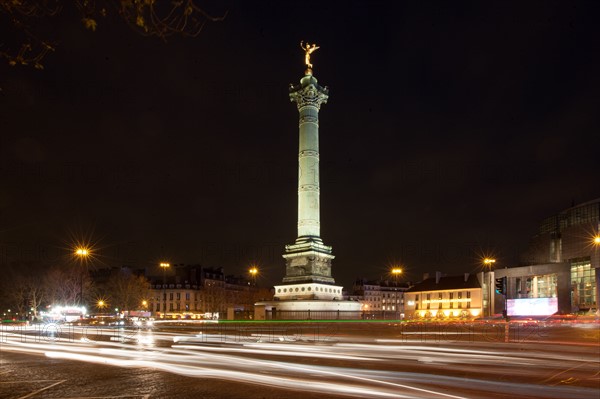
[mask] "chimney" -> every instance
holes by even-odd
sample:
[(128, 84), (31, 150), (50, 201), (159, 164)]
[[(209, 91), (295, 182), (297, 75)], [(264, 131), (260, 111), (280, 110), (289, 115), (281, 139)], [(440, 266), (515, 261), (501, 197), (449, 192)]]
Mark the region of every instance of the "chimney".
[(467, 282), (469, 277), (469, 273), (464, 273), (464, 281)]
[(440, 278), (442, 277), (442, 273), (438, 271), (436, 271), (436, 275), (435, 276), (436, 280), (436, 284), (439, 284)]

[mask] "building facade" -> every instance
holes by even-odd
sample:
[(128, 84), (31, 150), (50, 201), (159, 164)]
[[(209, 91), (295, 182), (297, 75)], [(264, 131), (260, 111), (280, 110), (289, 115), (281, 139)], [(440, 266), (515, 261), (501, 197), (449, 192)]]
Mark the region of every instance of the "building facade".
[(360, 303), (363, 314), (371, 314), (376, 318), (387, 318), (387, 314), (396, 318), (404, 318), (404, 294), (410, 287), (410, 283), (403, 283), (385, 280), (373, 280), (359, 279), (354, 282), (352, 298)]
[[(534, 300), (553, 300), (553, 308), (548, 308), (545, 315), (556, 313), (565, 314), (573, 312), (571, 296), (571, 264), (567, 262), (561, 263), (551, 263), (501, 269), (496, 270), (490, 273), (494, 279), (506, 279), (506, 296), (494, 291), (494, 312), (501, 315), (507, 307), (505, 300), (511, 301), (529, 299)], [(509, 311), (509, 315), (525, 316), (528, 314), (513, 314)], [(531, 302), (529, 306), (531, 308), (535, 302)]]
[(427, 278), (406, 291), (404, 295), (404, 308), (407, 319), (467, 319), (483, 316), (484, 307), (481, 279), (483, 275), (466, 274), (457, 276), (445, 276), (437, 271), (435, 277)]
[(223, 317), (229, 308), (250, 308), (255, 301), (258, 290), (255, 284), (251, 281), (242, 277), (226, 276), (222, 268), (207, 268), (197, 265), (192, 266), (174, 265), (174, 272), (168, 276), (158, 277), (152, 280), (151, 298), (149, 308), (156, 317), (172, 319), (173, 318), (216, 318)]
[[(526, 276), (521, 276), (513, 282), (515, 295), (522, 294), (527, 291), (531, 295), (552, 295), (552, 290), (548, 287), (560, 287), (553, 290), (559, 299), (559, 303), (564, 304), (567, 296), (570, 303), (570, 312), (578, 312), (597, 311), (600, 292), (600, 198), (591, 201), (573, 206), (543, 220), (536, 235), (532, 237), (529, 247), (522, 256), (522, 264), (529, 266), (543, 265), (540, 272), (528, 271)], [(567, 283), (569, 287), (569, 294), (564, 292)], [(567, 307), (561, 306), (562, 311), (567, 311)], [(552, 264), (558, 265), (553, 269)]]

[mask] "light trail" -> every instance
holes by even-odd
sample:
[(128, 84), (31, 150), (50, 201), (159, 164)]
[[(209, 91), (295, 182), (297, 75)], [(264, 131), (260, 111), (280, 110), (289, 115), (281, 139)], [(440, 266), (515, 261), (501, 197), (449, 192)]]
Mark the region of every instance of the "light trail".
[(577, 347), (548, 347), (538, 346), (524, 351), (525, 346), (508, 345), (493, 343), (432, 345), (396, 344), (390, 340), (351, 342), (320, 344), (292, 343), (290, 339), (271, 342), (248, 342), (240, 337), (214, 334), (178, 334), (156, 331), (126, 331), (120, 336), (112, 329), (98, 329), (97, 341), (85, 339), (71, 341), (58, 337), (45, 341), (37, 342), (17, 334), (2, 335), (2, 350), (46, 356), (50, 358), (79, 361), (117, 367), (146, 368), (197, 378), (211, 378), (248, 384), (264, 385), (279, 389), (358, 397), (468, 399), (501, 395), (517, 397), (526, 392), (530, 396), (542, 398), (588, 398), (598, 394), (597, 384), (600, 361), (594, 352)]

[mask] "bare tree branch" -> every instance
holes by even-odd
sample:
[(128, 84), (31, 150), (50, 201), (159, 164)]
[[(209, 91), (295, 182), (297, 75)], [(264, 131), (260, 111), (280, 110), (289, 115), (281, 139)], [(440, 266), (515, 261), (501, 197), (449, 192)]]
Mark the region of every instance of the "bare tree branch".
[(200, 0), (182, 0), (178, 1), (164, 0), (72, 0), (72, 2), (64, 0), (0, 0), (0, 16), (9, 22), (17, 38), (15, 43), (0, 43), (0, 56), (4, 57), (11, 66), (32, 65), (38, 69), (43, 69), (42, 62), (48, 53), (55, 50), (56, 43), (40, 34), (37, 29), (41, 24), (51, 21), (62, 12), (66, 3), (72, 3), (79, 12), (83, 26), (87, 29), (94, 31), (98, 28), (100, 19), (112, 14), (120, 16), (133, 30), (145, 36), (155, 36), (165, 41), (170, 36), (177, 35), (189, 37), (195, 37), (200, 34), (207, 22), (220, 22), (226, 18), (227, 12), (220, 16), (214, 16), (199, 5)]

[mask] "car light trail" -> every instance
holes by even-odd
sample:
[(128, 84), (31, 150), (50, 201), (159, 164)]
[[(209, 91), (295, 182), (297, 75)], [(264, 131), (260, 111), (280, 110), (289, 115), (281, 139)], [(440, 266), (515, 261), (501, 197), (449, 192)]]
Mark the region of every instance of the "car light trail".
[(520, 346), (491, 343), (431, 345), (400, 344), (392, 340), (365, 341), (343, 338), (343, 342), (316, 345), (273, 338), (271, 342), (259, 342), (262, 337), (241, 337), (213, 334), (175, 334), (157, 331), (132, 331), (108, 329), (95, 329), (95, 339), (65, 338), (59, 334), (44, 341), (9, 333), (2, 336), (2, 350), (117, 367), (146, 368), (197, 378), (209, 378), (251, 384), (264, 385), (279, 389), (358, 397), (467, 399), (491, 396), (500, 393), (517, 397), (524, 392), (531, 392), (531, 396), (542, 398), (589, 398), (597, 394), (600, 360), (592, 351), (579, 347), (556, 346), (549, 352), (546, 346)]

